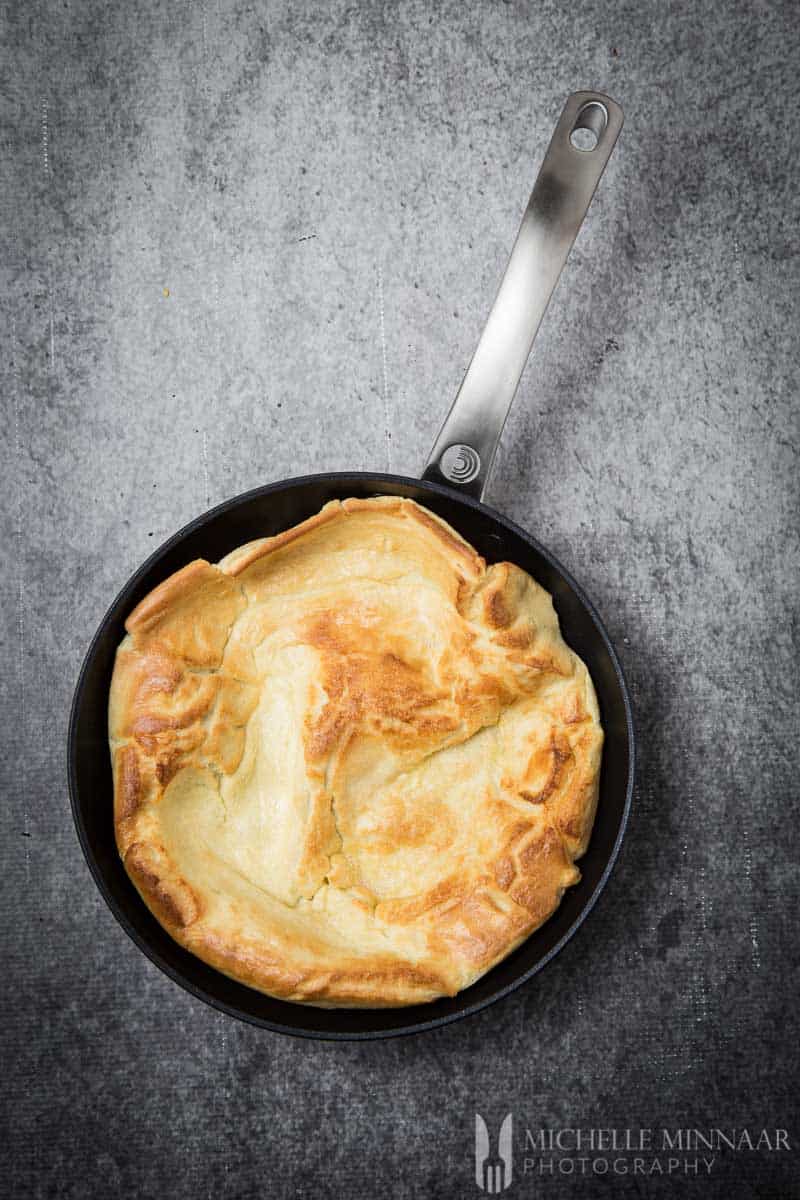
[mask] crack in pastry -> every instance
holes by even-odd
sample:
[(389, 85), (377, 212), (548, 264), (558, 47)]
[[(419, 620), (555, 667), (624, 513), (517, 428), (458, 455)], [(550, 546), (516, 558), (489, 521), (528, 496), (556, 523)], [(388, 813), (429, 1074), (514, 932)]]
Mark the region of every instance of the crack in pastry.
[(454, 994), (480, 977), (549, 917), (579, 873), (575, 863), (587, 847), (597, 801), (602, 739), (596, 696), (585, 665), (563, 642), (550, 596), (523, 571), (507, 562), (489, 566), (447, 523), (408, 499), (335, 500), (294, 529), (239, 547), (215, 566), (198, 559), (163, 582), (129, 615), (113, 673), (109, 710), (117, 844), (126, 869), (147, 905), (176, 941), (216, 968), (253, 987), (284, 999), (325, 1006), (400, 1006)]

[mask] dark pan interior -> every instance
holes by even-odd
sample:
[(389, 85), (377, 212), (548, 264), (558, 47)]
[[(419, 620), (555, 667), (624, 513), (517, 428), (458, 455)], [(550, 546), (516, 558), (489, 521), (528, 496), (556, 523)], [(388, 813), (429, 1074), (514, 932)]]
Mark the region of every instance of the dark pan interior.
[[(367, 1038), (422, 1031), (474, 1012), (512, 990), (542, 967), (573, 933), (592, 906), (612, 867), (627, 820), (633, 777), (633, 735), (629, 699), (617, 659), (592, 605), (551, 555), (523, 531), (487, 507), (438, 485), (388, 475), (352, 473), (310, 476), (268, 486), (233, 499), (197, 519), (157, 550), (128, 582), (105, 617), (88, 652), (75, 693), (69, 735), (70, 788), (76, 827), (91, 871), (111, 909), (133, 940), (164, 972), (195, 995), (234, 1016), (282, 1032), (322, 1038)], [(552, 594), (566, 641), (586, 662), (596, 686), (606, 735), (598, 812), (589, 849), (581, 862), (582, 880), (566, 894), (554, 916), (501, 964), (456, 997), (398, 1010), (317, 1009), (272, 999), (231, 980), (179, 947), (148, 912), (126, 875), (116, 849), (112, 816), (112, 781), (107, 743), (107, 700), (116, 647), (124, 635), (123, 620), (139, 600), (168, 575), (199, 556), (215, 562), (238, 545), (258, 537), (274, 534), (314, 514), (329, 499), (392, 493), (410, 497), (432, 509), (459, 531), (489, 562), (506, 559), (522, 566)]]

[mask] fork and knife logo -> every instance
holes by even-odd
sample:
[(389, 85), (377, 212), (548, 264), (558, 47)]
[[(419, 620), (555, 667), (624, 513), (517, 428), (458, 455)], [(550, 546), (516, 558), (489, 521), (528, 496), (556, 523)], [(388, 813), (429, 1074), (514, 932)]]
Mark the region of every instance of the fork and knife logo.
[(495, 1195), (509, 1187), (512, 1181), (513, 1171), (512, 1143), (513, 1137), (513, 1121), (512, 1114), (508, 1113), (501, 1124), (498, 1139), (496, 1155), (492, 1155), (489, 1133), (485, 1122), (480, 1114), (475, 1114), (475, 1175), (477, 1186), (491, 1195)]

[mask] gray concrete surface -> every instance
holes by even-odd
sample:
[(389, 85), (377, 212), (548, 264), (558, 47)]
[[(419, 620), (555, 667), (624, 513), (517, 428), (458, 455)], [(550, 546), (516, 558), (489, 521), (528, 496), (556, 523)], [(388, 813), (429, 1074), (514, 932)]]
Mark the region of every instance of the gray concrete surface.
[[(478, 1194), (471, 1172), (475, 1110), (496, 1125), (511, 1110), (519, 1127), (784, 1127), (797, 1144), (797, 362), (796, 13), (790, 3), (675, 5), (640, 3), (255, 4), (220, 0), (119, 5), (54, 1), (4, 6), (2, 203), (2, 792), (4, 1193), (26, 1197), (460, 1197)], [(338, 467), (419, 470), (479, 333), (540, 159), (565, 96), (579, 86), (604, 87), (626, 107), (627, 125), (547, 318), (501, 446), (489, 501), (547, 542), (593, 594), (620, 649), (636, 698), (641, 757), (635, 811), (621, 861), (596, 913), (570, 947), (527, 988), (473, 1019), (412, 1041), (352, 1045), (301, 1043), (239, 1025), (190, 998), (156, 971), (118, 928), (92, 884), (70, 821), (65, 774), (66, 716), (81, 657), (109, 600), (150, 549), (206, 506), (272, 478)], [(798, 1196), (797, 1152), (720, 1151), (709, 1179), (617, 1176), (614, 1194)], [(593, 1196), (613, 1182), (579, 1175), (523, 1178), (520, 1143), (510, 1196)]]

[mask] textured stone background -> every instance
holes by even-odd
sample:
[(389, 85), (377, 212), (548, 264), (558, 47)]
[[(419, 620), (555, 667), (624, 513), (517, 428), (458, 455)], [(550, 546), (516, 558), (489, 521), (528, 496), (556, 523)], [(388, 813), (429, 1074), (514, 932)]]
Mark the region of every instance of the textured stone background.
[[(4, 1192), (25, 1197), (471, 1196), (473, 1112), (538, 1126), (785, 1126), (798, 1141), (796, 712), (798, 192), (796, 121), (797, 14), (792, 3), (666, 5), (660, 2), (459, 4), (81, 3), (6, 4), (2, 58), (2, 489), (3, 946), (6, 960)], [(637, 802), (620, 864), (596, 912), (572, 944), (530, 986), (474, 1019), (413, 1040), (333, 1045), (285, 1039), (233, 1022), (179, 991), (127, 941), (93, 886), (73, 834), (65, 778), (66, 717), (80, 661), (108, 601), (151, 548), (208, 505), (273, 478), (336, 467), (419, 470), (479, 333), (545, 145), (566, 94), (580, 86), (602, 86), (623, 103), (628, 123), (549, 313), (500, 450), (489, 501), (548, 543), (595, 597), (619, 648), (635, 694), (641, 755)], [(622, 1194), (798, 1195), (796, 1154), (721, 1154), (709, 1184), (617, 1179)], [(509, 1195), (596, 1196), (599, 1184), (575, 1179), (516, 1180)]]

